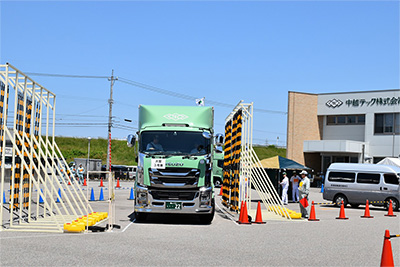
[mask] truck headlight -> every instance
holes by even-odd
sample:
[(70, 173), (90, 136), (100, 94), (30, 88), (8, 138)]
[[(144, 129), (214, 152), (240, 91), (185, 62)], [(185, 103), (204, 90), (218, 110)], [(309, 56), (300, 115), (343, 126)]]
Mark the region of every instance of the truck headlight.
[(201, 189), (200, 187), (200, 207), (207, 207), (211, 205), (211, 192), (212, 194), (211, 188), (202, 187)]
[(137, 204), (145, 206), (147, 206), (148, 198), (148, 192), (147, 188), (137, 188), (136, 192), (136, 196)]

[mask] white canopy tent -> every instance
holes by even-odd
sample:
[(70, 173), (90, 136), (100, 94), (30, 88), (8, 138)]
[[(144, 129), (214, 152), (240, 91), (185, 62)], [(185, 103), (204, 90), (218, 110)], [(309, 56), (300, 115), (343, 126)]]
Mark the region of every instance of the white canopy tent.
[(400, 158), (393, 158), (387, 157), (385, 158), (377, 163), (377, 164), (392, 165), (400, 167)]

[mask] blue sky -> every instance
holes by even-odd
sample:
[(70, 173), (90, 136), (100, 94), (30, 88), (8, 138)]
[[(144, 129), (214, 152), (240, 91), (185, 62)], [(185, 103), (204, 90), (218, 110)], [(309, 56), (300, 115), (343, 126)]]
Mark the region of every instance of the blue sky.
[[(27, 1), (1, 1), (0, 6), (1, 20), (0, 63), (8, 62), (25, 72), (109, 76), (113, 68), (116, 76), (190, 96), (212, 100), (234, 105), (241, 100), (254, 103), (255, 108), (283, 112), (287, 111), (288, 91), (318, 93), (392, 89), (399, 88), (399, 1), (189, 1), (128, 1), (116, 2), (98, 1), (73, 2)], [(38, 82), (57, 95), (57, 123), (107, 122), (110, 82), (106, 79), (80, 79), (31, 76)], [(137, 108), (139, 104), (195, 105), (193, 101), (153, 92), (117, 81), (114, 86), (114, 99), (113, 114), (120, 125), (135, 127), (137, 119)], [(276, 144), (278, 136), (280, 145), (286, 145), (286, 115), (282, 113), (255, 112), (254, 123), (254, 142)], [(58, 124), (55, 135), (107, 137), (107, 127), (70, 127)], [(216, 132), (223, 132), (224, 121), (232, 108), (214, 105)], [(112, 132), (113, 138), (124, 138), (130, 131), (115, 128)], [(124, 122), (124, 118), (134, 119), (131, 124)]]

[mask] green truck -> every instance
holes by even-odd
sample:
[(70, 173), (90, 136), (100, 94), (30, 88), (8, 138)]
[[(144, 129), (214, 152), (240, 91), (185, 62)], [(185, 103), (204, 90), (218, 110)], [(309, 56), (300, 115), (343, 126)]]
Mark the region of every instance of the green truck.
[[(136, 220), (145, 220), (148, 213), (169, 213), (192, 214), (198, 215), (201, 222), (208, 224), (213, 220), (215, 208), (212, 171), (215, 140), (223, 140), (222, 136), (214, 136), (213, 127), (213, 120), (214, 112), (212, 107), (190, 106), (160, 106), (140, 105), (139, 110), (139, 120), (137, 142), (138, 163), (135, 184), (135, 194), (134, 209)], [(133, 135), (128, 135), (128, 146), (134, 146), (137, 138)]]

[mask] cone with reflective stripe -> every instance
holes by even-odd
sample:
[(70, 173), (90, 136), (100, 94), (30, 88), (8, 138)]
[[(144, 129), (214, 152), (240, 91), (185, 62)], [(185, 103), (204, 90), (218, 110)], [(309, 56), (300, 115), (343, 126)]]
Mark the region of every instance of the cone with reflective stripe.
[(394, 262), (392, 248), (390, 238), (390, 234), (389, 230), (385, 230), (385, 234), (383, 246), (381, 259), (381, 263), (380, 265), (381, 267), (385, 266), (392, 266), (394, 267)]
[(104, 187), (103, 180), (103, 178), (101, 178), (101, 181), (99, 187)]
[[(43, 204), (44, 202), (44, 201), (41, 195), (39, 193), (39, 204)], [(43, 191), (41, 188), (41, 192), (43, 195)]]
[(311, 209), (310, 214), (308, 221), (318, 221), (320, 220), (316, 218), (314, 203), (314, 201), (312, 201)]
[(131, 188), (130, 197), (129, 196), (128, 200), (134, 200), (134, 196), (133, 187)]
[(104, 201), (103, 188), (101, 188), (99, 199), (99, 201)]
[(251, 222), (249, 222), (248, 218), (247, 205), (245, 201), (244, 200), (243, 210), (240, 211), (240, 214), (241, 220), (239, 219), (238, 223), (241, 224), (251, 224)]
[(258, 201), (256, 216), (254, 223), (259, 224), (264, 224), (267, 222), (263, 222), (262, 219), (262, 215), (260, 201)]
[(345, 215), (344, 204), (343, 199), (341, 203), (339, 218), (338, 216), (336, 219), (341, 219), (346, 220), (350, 218), (345, 217)]
[(56, 203), (60, 203), (61, 195), (61, 189), (58, 190), (58, 196), (60, 197), (57, 197)]
[(121, 188), (120, 183), (120, 181), (118, 177), (117, 182), (116, 188)]
[(398, 215), (394, 215), (393, 210), (392, 200), (390, 200), (388, 212), (389, 213), (384, 216), (392, 217), (396, 217)]
[(359, 216), (362, 218), (372, 218), (374, 217), (370, 215), (369, 205), (369, 201), (367, 199), (366, 202), (366, 206), (364, 216)]

